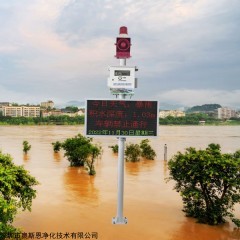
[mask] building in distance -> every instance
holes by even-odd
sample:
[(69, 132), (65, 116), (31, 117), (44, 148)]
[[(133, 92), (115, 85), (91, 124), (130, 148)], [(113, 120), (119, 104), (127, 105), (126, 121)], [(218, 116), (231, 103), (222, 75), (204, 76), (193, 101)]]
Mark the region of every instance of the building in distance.
[(3, 116), (18, 117), (40, 117), (40, 107), (38, 106), (2, 106), (2, 114)]
[(56, 109), (54, 110), (49, 110), (51, 111), (45, 110), (43, 110), (42, 113), (42, 117), (57, 116), (66, 116), (73, 117), (80, 116), (84, 116), (85, 112), (84, 109), (78, 109), (78, 111), (74, 112), (68, 111), (64, 109)]
[(0, 116), (3, 115), (3, 106), (10, 106), (12, 105), (8, 102), (0, 102)]
[(165, 118), (169, 116), (176, 117), (185, 117), (185, 112), (177, 110), (164, 110), (159, 112), (159, 117), (161, 118)]
[(222, 108), (218, 108), (217, 111), (217, 115), (218, 119), (220, 119), (224, 120), (232, 118), (237, 117), (237, 115), (236, 111), (230, 108), (226, 107), (220, 107)]
[(48, 102), (41, 102), (40, 107), (46, 109), (53, 109), (54, 107), (54, 102), (50, 100), (46, 101)]

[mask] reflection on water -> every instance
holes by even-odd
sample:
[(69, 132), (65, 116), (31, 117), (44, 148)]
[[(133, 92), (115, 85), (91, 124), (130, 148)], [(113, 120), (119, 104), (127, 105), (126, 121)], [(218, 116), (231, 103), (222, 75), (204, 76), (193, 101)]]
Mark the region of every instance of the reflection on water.
[(238, 238), (233, 238), (234, 234), (235, 236), (236, 230), (233, 231), (229, 230), (229, 224), (226, 223), (225, 225), (217, 226), (210, 226), (202, 224), (196, 223), (196, 219), (186, 218), (186, 219), (179, 229), (175, 232), (173, 234), (172, 239), (177, 240), (183, 240), (181, 239), (188, 240), (196, 239), (203, 240), (217, 240), (236, 239), (240, 239)]
[(27, 153), (23, 153), (23, 160), (25, 163), (29, 161), (30, 157)]
[(60, 153), (58, 152), (53, 152), (53, 157), (56, 163), (60, 162), (62, 159), (62, 157)]
[[(240, 239), (239, 232), (233, 229), (233, 224), (229, 223), (216, 227), (196, 223), (194, 219), (186, 218), (182, 210), (182, 201), (180, 195), (173, 190), (174, 182), (165, 183), (169, 173), (166, 160), (164, 162), (164, 144), (168, 145), (168, 159), (178, 151), (183, 151), (186, 147), (193, 146), (197, 148), (204, 148), (210, 143), (220, 143), (223, 152), (233, 152), (240, 148), (239, 142), (240, 136), (240, 127), (211, 127), (203, 126), (199, 127), (185, 126), (160, 127), (160, 137), (150, 139), (150, 144), (157, 153), (157, 159), (153, 161), (144, 160), (134, 163), (126, 162), (125, 167), (124, 206), (124, 214), (130, 222), (126, 225), (112, 225), (111, 220), (116, 216), (117, 196), (117, 167), (118, 157), (112, 153), (108, 146), (117, 144), (118, 139), (109, 137), (100, 137), (94, 138), (94, 142), (99, 142), (104, 149), (102, 158), (97, 160), (95, 164), (97, 175), (93, 177), (88, 175), (84, 168), (69, 167), (69, 163), (64, 156), (64, 152), (54, 153), (51, 142), (62, 141), (83, 132), (83, 126), (0, 126), (0, 149), (5, 153), (10, 153), (16, 164), (23, 165), (41, 183), (37, 188), (38, 194), (33, 203), (32, 212), (26, 212), (19, 214), (14, 224), (28, 232), (98, 232), (98, 239), (105, 240), (194, 240), (198, 239), (205, 240), (223, 240)], [(22, 152), (22, 142), (26, 138), (32, 146), (30, 153), (24, 156)], [(137, 138), (132, 138), (126, 142), (140, 143), (141, 139)], [(240, 217), (240, 206), (236, 206), (236, 217)]]
[(95, 179), (95, 176), (89, 176), (85, 169), (82, 167), (77, 168), (73, 167), (69, 167), (65, 172), (63, 178), (64, 176), (64, 185), (66, 189), (67, 193), (67, 195), (72, 194), (71, 198), (73, 198), (79, 202), (83, 203), (84, 204), (92, 204), (96, 205), (98, 202), (98, 190), (95, 186), (94, 183)]
[(169, 177), (168, 170), (168, 162), (167, 161), (163, 161), (163, 173), (165, 178)]
[(126, 162), (126, 173), (131, 175), (135, 175), (135, 176), (142, 172), (151, 171), (154, 167), (156, 165), (156, 161), (151, 160), (147, 160), (146, 159), (136, 162)]

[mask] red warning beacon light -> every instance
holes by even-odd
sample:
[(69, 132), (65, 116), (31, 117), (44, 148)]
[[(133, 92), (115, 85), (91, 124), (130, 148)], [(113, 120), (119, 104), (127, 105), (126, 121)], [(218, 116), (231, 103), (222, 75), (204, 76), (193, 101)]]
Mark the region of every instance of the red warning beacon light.
[(116, 44), (116, 55), (115, 57), (119, 59), (126, 59), (132, 57), (130, 56), (131, 38), (128, 37), (127, 28), (128, 27), (122, 26), (119, 31), (119, 37), (117, 37)]

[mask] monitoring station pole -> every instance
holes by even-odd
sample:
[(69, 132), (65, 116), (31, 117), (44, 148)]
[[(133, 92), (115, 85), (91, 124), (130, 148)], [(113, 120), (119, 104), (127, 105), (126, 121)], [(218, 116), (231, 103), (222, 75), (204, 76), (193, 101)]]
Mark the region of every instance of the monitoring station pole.
[(112, 220), (112, 224), (127, 224), (128, 222), (127, 218), (123, 216), (124, 194), (124, 154), (125, 150), (124, 146), (127, 137), (137, 137), (157, 136), (158, 128), (158, 101), (138, 101), (126, 100), (126, 96), (134, 96), (134, 89), (137, 88), (137, 80), (134, 73), (138, 70), (136, 66), (127, 66), (126, 61), (130, 56), (131, 38), (128, 38), (127, 27), (122, 27), (120, 27), (120, 32), (116, 42), (116, 57), (121, 63), (117, 66), (109, 66), (109, 71), (108, 86), (112, 95), (115, 95), (118, 100), (87, 100), (85, 117), (86, 127), (85, 126), (86, 135), (90, 136), (94, 136), (98, 135), (103, 136), (115, 136), (118, 140), (118, 153), (117, 202), (117, 215)]
[[(114, 86), (113, 83), (110, 82), (112, 94), (116, 95), (118, 99), (123, 100), (126, 98), (127, 93), (133, 95), (133, 89), (131, 89), (135, 87), (135, 80), (132, 85), (130, 84), (131, 88), (129, 90), (129, 83), (127, 83), (126, 76), (131, 76), (130, 75), (130, 70), (128, 75), (128, 71), (123, 67), (126, 67), (126, 59), (130, 57), (130, 50), (131, 42), (127, 32), (127, 27), (120, 27), (120, 33), (116, 43), (116, 58), (120, 59), (120, 64), (119, 68), (115, 67), (114, 74), (118, 79)], [(117, 216), (112, 219), (112, 224), (127, 224), (127, 218), (123, 216), (123, 212), (124, 190), (124, 149), (126, 138), (124, 137), (119, 137), (118, 140), (118, 185), (117, 212)], [(114, 81), (111, 78), (110, 81)]]
[[(117, 216), (113, 218), (112, 222), (114, 223), (112, 224), (127, 224), (127, 218), (125, 217), (123, 217), (123, 211), (124, 191), (124, 154), (125, 144), (126, 138), (122, 137), (119, 137), (118, 140), (118, 190), (117, 209)], [(126, 59), (120, 59), (120, 66), (126, 66)], [(123, 94), (118, 94), (118, 99), (125, 99), (127, 95)]]

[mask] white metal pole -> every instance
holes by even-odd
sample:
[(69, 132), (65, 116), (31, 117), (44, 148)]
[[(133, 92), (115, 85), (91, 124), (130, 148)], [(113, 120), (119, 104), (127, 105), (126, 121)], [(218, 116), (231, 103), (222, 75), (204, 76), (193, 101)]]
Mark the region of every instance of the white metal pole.
[(119, 149), (118, 162), (118, 190), (117, 215), (113, 220), (113, 223), (116, 224), (126, 224), (127, 222), (127, 218), (125, 217), (123, 217), (123, 209), (124, 191), (124, 145), (126, 138), (120, 137), (118, 140)]
[(120, 66), (126, 66), (126, 59), (120, 59)]
[[(121, 137), (119, 137), (118, 140), (118, 197), (117, 202), (118, 200), (117, 207), (117, 215), (114, 219), (113, 217), (113, 224), (127, 224), (127, 218), (125, 217), (123, 217), (123, 211), (124, 191), (124, 147), (126, 139), (127, 138)], [(120, 59), (120, 66), (126, 66), (126, 59)], [(123, 92), (123, 94), (119, 94), (118, 97), (120, 99), (125, 99), (125, 95), (126, 96)]]

